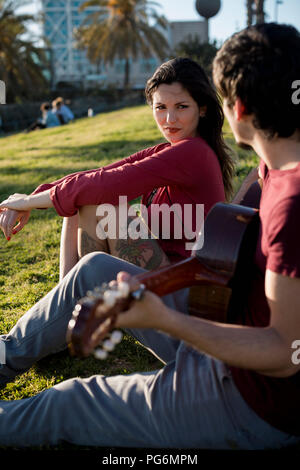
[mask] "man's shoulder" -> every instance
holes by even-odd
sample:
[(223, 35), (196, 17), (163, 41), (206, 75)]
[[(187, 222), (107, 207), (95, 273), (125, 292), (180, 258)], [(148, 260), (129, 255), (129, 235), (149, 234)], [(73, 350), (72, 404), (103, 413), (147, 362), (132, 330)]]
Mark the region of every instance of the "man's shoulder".
[(268, 170), (268, 178), (264, 180), (264, 185), (260, 208), (260, 216), (267, 232), (272, 235), (272, 239), (278, 232), (289, 230), (290, 227), (294, 227), (300, 230), (300, 164), (290, 170)]
[(295, 205), (299, 204), (300, 198), (300, 162), (296, 167), (286, 170), (269, 169), (267, 178), (263, 181), (267, 184), (265, 184), (265, 193), (266, 199), (269, 203), (275, 207), (279, 204)]
[(291, 242), (296, 236), (297, 240), (300, 229), (300, 178), (299, 180), (299, 187), (289, 188), (289, 191), (284, 191), (284, 189), (280, 195), (280, 192), (272, 197), (272, 204), (262, 206), (260, 213), (261, 213), (261, 219), (265, 228), (265, 232), (270, 240), (279, 242), (280, 240), (286, 244)]

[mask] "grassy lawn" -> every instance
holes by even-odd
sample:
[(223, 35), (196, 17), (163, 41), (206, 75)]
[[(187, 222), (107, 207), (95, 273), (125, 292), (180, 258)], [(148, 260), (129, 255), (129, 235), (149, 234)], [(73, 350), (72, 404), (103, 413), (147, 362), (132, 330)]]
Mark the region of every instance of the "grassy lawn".
[[(129, 155), (142, 148), (153, 145), (161, 141), (161, 137), (152, 118), (150, 109), (144, 105), (98, 115), (91, 119), (86, 118), (64, 127), (50, 130), (37, 131), (30, 134), (18, 134), (1, 138), (0, 171), (0, 200), (15, 192), (28, 193), (41, 183), (54, 180), (75, 171), (99, 167)], [(34, 211), (27, 226), (9, 242), (1, 235), (0, 240), (0, 334), (6, 334), (17, 320), (23, 314), (58, 282), (60, 232), (62, 220), (52, 209), (45, 211)], [(106, 361), (100, 362), (90, 358), (83, 360), (71, 358), (66, 352), (44, 359), (0, 392), (0, 400), (18, 399), (31, 396), (59, 382), (74, 376), (86, 377), (96, 373), (106, 374), (125, 373), (153, 369), (162, 365), (130, 337), (126, 337)], [(233, 137), (226, 123), (224, 130), (227, 142), (233, 147), (237, 155), (237, 175), (235, 180), (236, 188), (244, 175), (259, 162), (253, 152), (247, 152), (236, 148)]]

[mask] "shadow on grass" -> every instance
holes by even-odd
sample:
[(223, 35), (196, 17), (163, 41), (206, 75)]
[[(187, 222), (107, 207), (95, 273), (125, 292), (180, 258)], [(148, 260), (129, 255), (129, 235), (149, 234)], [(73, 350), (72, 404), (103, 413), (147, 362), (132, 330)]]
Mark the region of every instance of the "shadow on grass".
[(138, 372), (147, 372), (161, 368), (163, 364), (145, 348), (138, 343), (130, 335), (125, 335), (122, 341), (108, 357), (105, 361), (97, 360), (92, 356), (85, 358), (80, 358), (72, 356), (67, 349), (47, 357), (39, 361), (34, 367), (35, 373), (49, 379), (55, 376), (59, 382), (75, 377), (86, 378), (96, 374), (100, 374), (108, 376)]

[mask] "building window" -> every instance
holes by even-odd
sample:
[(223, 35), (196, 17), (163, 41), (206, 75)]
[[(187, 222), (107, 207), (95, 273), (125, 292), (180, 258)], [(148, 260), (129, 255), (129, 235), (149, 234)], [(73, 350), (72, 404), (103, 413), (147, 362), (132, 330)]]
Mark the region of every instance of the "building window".
[(150, 58), (146, 59), (140, 59), (139, 63), (140, 65), (140, 72), (145, 73), (152, 73), (157, 66), (157, 60), (154, 58)]

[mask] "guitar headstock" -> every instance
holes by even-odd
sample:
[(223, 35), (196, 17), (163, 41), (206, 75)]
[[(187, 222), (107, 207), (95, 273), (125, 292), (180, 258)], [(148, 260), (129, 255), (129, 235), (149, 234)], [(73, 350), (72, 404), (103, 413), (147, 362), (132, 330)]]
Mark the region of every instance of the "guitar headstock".
[(69, 322), (67, 332), (67, 341), (69, 349), (72, 355), (83, 357), (93, 354), (96, 359), (106, 359), (107, 356), (122, 339), (122, 332), (117, 330), (113, 331), (117, 316), (122, 312), (128, 309), (132, 300), (140, 298), (146, 286), (142, 285), (136, 291), (130, 292), (129, 284), (123, 282), (114, 285), (103, 284), (101, 287), (97, 287), (92, 291), (87, 292), (86, 296), (77, 303), (73, 311), (71, 320)]

